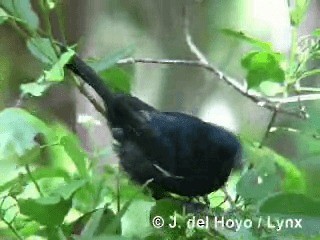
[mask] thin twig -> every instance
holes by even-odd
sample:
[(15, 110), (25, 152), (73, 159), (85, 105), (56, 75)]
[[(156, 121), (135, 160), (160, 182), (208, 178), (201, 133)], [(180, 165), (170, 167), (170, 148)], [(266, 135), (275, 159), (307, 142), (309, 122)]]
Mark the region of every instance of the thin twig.
[(260, 148), (263, 146), (265, 141), (269, 135), (270, 131), (273, 126), (278, 112), (276, 111), (278, 110), (274, 110), (271, 118), (268, 124), (267, 128), (263, 137), (259, 145), (259, 149)]
[(320, 94), (307, 94), (303, 95), (293, 96), (281, 98), (277, 97), (270, 98), (268, 99), (270, 102), (277, 103), (285, 104), (288, 103), (293, 103), (301, 101), (310, 101), (319, 100), (320, 98)]
[(2, 221), (4, 222), (16, 237), (17, 239), (22, 240), (24, 239), (18, 232), (12, 224), (12, 223), (7, 221), (5, 218), (0, 216)]
[(2, 209), (3, 205), (5, 201), (9, 196), (6, 196), (2, 197), (0, 205), (0, 212)]
[(225, 186), (223, 186), (222, 188), (221, 186), (221, 190), (225, 195), (226, 199), (232, 208), (235, 209), (237, 208), (235, 203), (234, 202), (232, 198), (227, 191)]
[(15, 215), (12, 219), (11, 221), (6, 220), (5, 217), (6, 211), (7, 211), (12, 207), (10, 207), (6, 209), (2, 209), (3, 207), (4, 202), (6, 198), (10, 196), (4, 196), (2, 200), (0, 205), (0, 209), (1, 213), (0, 216), (0, 220), (2, 220), (8, 227), (16, 237), (17, 239), (22, 240), (23, 240), (23, 237), (21, 236), (20, 235), (13, 225), (13, 221), (15, 220), (17, 212)]
[(191, 52), (195, 55), (200, 62), (205, 64), (209, 64), (208, 60), (206, 58), (193, 42), (189, 29), (189, 24), (188, 11), (188, 7), (186, 6), (185, 5), (183, 13), (184, 21), (184, 26), (185, 38), (186, 42), (189, 47)]
[(22, 94), (21, 93), (14, 106), (14, 107), (19, 108), (21, 108), (24, 101), (25, 96)]
[(238, 81), (226, 75), (219, 69), (209, 64), (196, 60), (169, 59), (163, 59), (141, 58), (131, 58), (133, 57), (120, 60), (116, 63), (120, 65), (141, 63), (146, 64), (152, 64), (175, 65), (184, 65), (202, 68), (212, 73), (232, 87), (238, 92), (242, 95), (248, 98), (260, 106), (272, 111), (277, 109), (278, 113), (281, 113), (293, 116), (298, 118), (307, 119), (307, 114), (303, 112), (291, 111), (276, 107), (276, 104), (281, 103), (291, 103), (301, 101), (305, 101), (316, 100), (320, 99), (320, 94), (310, 94), (280, 98), (278, 97), (265, 97), (260, 95), (253, 91), (248, 91), (246, 87), (238, 82)]
[(125, 58), (118, 61), (117, 64), (121, 65), (138, 63), (151, 64), (176, 65), (185, 65), (203, 68), (213, 73), (221, 79), (236, 89), (237, 91), (253, 100), (257, 103), (259, 102), (274, 103), (274, 104), (279, 103), (283, 104), (290, 103), (294, 103), (300, 101), (307, 101), (320, 100), (320, 94), (306, 94), (297, 96), (281, 97), (265, 97), (258, 94), (253, 91), (247, 91), (246, 86), (242, 85), (235, 79), (226, 75), (220, 70), (212, 65), (204, 63), (200, 61), (196, 60), (170, 59), (163, 59), (141, 58), (135, 58), (129, 57), (131, 58)]
[(180, 65), (189, 65), (199, 67), (201, 67), (202, 64), (197, 60), (191, 60), (173, 59), (161, 59), (143, 58), (138, 58), (128, 57), (130, 58), (125, 58), (118, 61), (117, 64), (121, 64), (119, 65), (126, 64), (144, 63), (149, 64), (147, 63), (154, 64), (173, 65), (175, 64)]
[(44, 196), (41, 190), (39, 185), (38, 184), (36, 180), (33, 176), (29, 166), (27, 163), (25, 166), (25, 168), (29, 177), (35, 186), (37, 190), (41, 197), (43, 197)]
[(82, 94), (89, 100), (96, 110), (104, 116), (106, 116), (106, 111), (104, 107), (97, 101), (95, 97), (90, 94), (89, 92), (85, 87), (85, 85), (83, 81), (80, 82), (76, 80), (76, 79), (74, 76), (75, 83), (81, 94)]
[(120, 177), (120, 166), (118, 165), (116, 177), (116, 190), (117, 206), (117, 214), (119, 214), (121, 209), (121, 195), (120, 197), (121, 192)]
[[(297, 111), (294, 112), (283, 109), (278, 108), (275, 106), (279, 103), (283, 104), (288, 103), (292, 103), (297, 102), (319, 100), (320, 98), (320, 94), (308, 94), (296, 96), (284, 97), (279, 98), (277, 97), (264, 97), (253, 91), (248, 91), (248, 90), (245, 84), (241, 84), (236, 80), (226, 75), (221, 71), (217, 68), (212, 65), (210, 65), (204, 54), (200, 51), (194, 43), (192, 39), (191, 35), (189, 31), (189, 23), (187, 15), (187, 10), (186, 8), (184, 14), (185, 20), (184, 28), (185, 28), (186, 41), (192, 53), (195, 54), (198, 60), (183, 60), (161, 59), (157, 60), (148, 58), (144, 59), (139, 59), (129, 58), (118, 61), (118, 64), (148, 63), (161, 64), (173, 64), (194, 66), (203, 68), (209, 71), (232, 87), (241, 94), (261, 106), (272, 111), (276, 109), (278, 113), (282, 113), (296, 117), (304, 119), (308, 118), (306, 111), (300, 109), (298, 113)], [(90, 95), (82, 85), (78, 85), (80, 91), (85, 95), (98, 111), (104, 115), (106, 114), (106, 110)], [(23, 30), (17, 25), (15, 21), (11, 21), (13, 27), (26, 39), (30, 36), (32, 36), (32, 34)], [(39, 32), (40, 35), (45, 35), (45, 32), (40, 29)]]
[[(188, 10), (187, 6), (185, 6), (183, 14), (184, 20), (184, 26), (185, 36), (186, 42), (189, 47), (190, 51), (196, 56), (201, 64), (203, 64), (206, 69), (212, 72), (221, 79), (231, 86), (240, 93), (245, 96), (249, 98), (255, 102), (258, 103), (262, 101), (266, 103), (263, 105), (271, 110), (276, 110), (278, 113), (280, 109), (279, 106), (274, 106), (269, 104), (267, 104), (273, 102), (271, 101), (269, 102), (269, 98), (263, 98), (263, 97), (251, 94), (248, 93), (248, 90), (246, 85), (242, 85), (237, 81), (231, 78), (226, 76), (223, 72), (214, 67), (210, 65), (208, 60), (205, 56), (196, 45), (193, 41), (189, 30), (189, 21)], [(305, 119), (308, 116), (304, 115), (302, 111), (298, 112), (300, 113), (295, 113), (296, 116), (301, 117)], [(276, 101), (277, 105), (279, 103), (284, 103), (282, 98), (281, 97), (281, 101)], [(297, 100), (300, 104), (301, 100), (300, 95)], [(291, 111), (289, 115), (292, 115)], [(319, 98), (320, 100), (320, 95)]]

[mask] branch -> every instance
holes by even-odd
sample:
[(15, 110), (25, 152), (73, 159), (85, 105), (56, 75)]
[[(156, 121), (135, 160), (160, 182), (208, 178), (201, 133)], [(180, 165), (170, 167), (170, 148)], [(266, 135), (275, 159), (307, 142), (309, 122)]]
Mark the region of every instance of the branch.
[(97, 111), (103, 115), (104, 116), (106, 116), (107, 113), (104, 107), (97, 101), (95, 97), (91, 95), (87, 89), (86, 90), (85, 85), (83, 81), (81, 81), (79, 82), (76, 77), (72, 74), (74, 79), (74, 81), (81, 94), (82, 94), (87, 98)]
[[(193, 41), (189, 31), (189, 26), (188, 9), (186, 5), (183, 12), (184, 22), (184, 29), (186, 42), (189, 47), (190, 51), (196, 56), (199, 61), (203, 66), (205, 68), (213, 73), (221, 79), (225, 81), (227, 84), (231, 86), (241, 94), (245, 96), (253, 101), (258, 104), (263, 106), (268, 109), (273, 111), (280, 112), (306, 119), (308, 116), (304, 111), (294, 112), (288, 112), (290, 111), (280, 109), (280, 103), (286, 103), (283, 98), (278, 98), (275, 100), (271, 98), (266, 98), (262, 96), (255, 94), (250, 94), (245, 84), (241, 84), (236, 80), (226, 76), (223, 72), (216, 68), (210, 65), (208, 60), (202, 52), (201, 52)], [(292, 102), (301, 102), (302, 100), (301, 95), (297, 96), (297, 100)], [(320, 100), (320, 94), (318, 98)], [(277, 103), (274, 105), (271, 103)], [(289, 100), (294, 100), (293, 98)]]
[(282, 98), (274, 97), (269, 99), (270, 102), (279, 103), (292, 103), (301, 101), (310, 101), (319, 100), (320, 98), (320, 94), (306, 94), (304, 95), (293, 96)]
[(271, 129), (273, 126), (276, 119), (276, 118), (278, 111), (276, 110), (274, 110), (272, 114), (272, 116), (268, 124), (267, 128), (263, 137), (259, 144), (259, 148), (261, 148), (264, 144), (266, 140), (270, 133)]
[(303, 111), (291, 111), (277, 107), (277, 104), (282, 103), (280, 104), (291, 103), (301, 101), (305, 101), (316, 100), (320, 99), (320, 94), (309, 94), (282, 98), (276, 97), (265, 97), (253, 91), (248, 91), (245, 85), (240, 84), (237, 80), (226, 75), (219, 69), (207, 63), (205, 63), (199, 60), (193, 60), (171, 59), (163, 59), (141, 58), (126, 58), (118, 61), (117, 64), (123, 65), (128, 64), (134, 64), (138, 63), (149, 64), (175, 65), (184, 65), (202, 68), (212, 73), (220, 79), (224, 81), (242, 95), (250, 99), (254, 102), (263, 107), (272, 111), (276, 110), (277, 112), (304, 119), (308, 118), (307, 112)]
[(232, 208), (233, 209), (237, 209), (237, 207), (234, 201), (230, 195), (229, 194), (226, 188), (226, 186), (222, 186), (220, 190), (224, 193), (226, 201), (227, 201)]
[(189, 46), (190, 50), (197, 58), (200, 62), (205, 64), (209, 64), (208, 60), (206, 58), (202, 52), (197, 48), (192, 39), (189, 29), (188, 9), (186, 5), (183, 10), (184, 24), (185, 39), (188, 46)]
[[(280, 108), (281, 103), (282, 104), (316, 100), (320, 100), (320, 94), (310, 94), (300, 95), (285, 97), (267, 97), (263, 96), (256, 91), (248, 90), (245, 82), (241, 83), (237, 80), (224, 74), (221, 70), (214, 66), (210, 64), (205, 56), (197, 47), (194, 43), (190, 34), (189, 29), (189, 23), (187, 15), (187, 10), (185, 7), (184, 12), (184, 26), (185, 36), (186, 42), (189, 47), (190, 51), (196, 56), (197, 60), (169, 59), (136, 58), (132, 58), (132, 57), (119, 60), (116, 64), (134, 64), (138, 63), (149, 64), (180, 65), (184, 65), (202, 68), (210, 72), (221, 80), (222, 80), (232, 87), (238, 92), (242, 95), (248, 98), (254, 102), (259, 106), (263, 107), (269, 110), (299, 118), (303, 119), (307, 119), (308, 115), (304, 108), (301, 108), (297, 111), (290, 111), (286, 109)], [(86, 92), (83, 86), (78, 86), (80, 90), (89, 100), (95, 107), (100, 113), (105, 114), (106, 112), (103, 107), (100, 106), (88, 92)]]
[(44, 197), (44, 195), (40, 188), (39, 184), (38, 183), (34, 177), (33, 176), (30, 168), (28, 164), (26, 164), (25, 167), (26, 171), (28, 175), (28, 176), (35, 186), (36, 190), (37, 190), (41, 197)]

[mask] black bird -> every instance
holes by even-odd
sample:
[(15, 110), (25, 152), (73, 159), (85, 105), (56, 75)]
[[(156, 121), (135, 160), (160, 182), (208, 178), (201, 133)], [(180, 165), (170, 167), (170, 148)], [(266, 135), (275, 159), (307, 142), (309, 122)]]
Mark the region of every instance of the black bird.
[(193, 197), (205, 195), (218, 189), (223, 186), (236, 162), (241, 158), (241, 145), (235, 136), (221, 127), (203, 121), (193, 116), (177, 112), (162, 112), (145, 103), (137, 98), (129, 95), (114, 93), (109, 90), (95, 71), (76, 55), (75, 55), (66, 66), (74, 73), (79, 76), (97, 92), (104, 102), (107, 112), (106, 116), (114, 138), (119, 142), (118, 153), (122, 167), (134, 181), (142, 184), (151, 179), (153, 180), (150, 185), (155, 197), (158, 189), (184, 196)]

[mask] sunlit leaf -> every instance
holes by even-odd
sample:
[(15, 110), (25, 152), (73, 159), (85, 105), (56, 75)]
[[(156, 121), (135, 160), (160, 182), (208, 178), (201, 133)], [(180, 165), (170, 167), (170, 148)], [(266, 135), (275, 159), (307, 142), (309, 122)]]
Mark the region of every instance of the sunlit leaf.
[(72, 197), (73, 194), (86, 184), (87, 181), (85, 180), (74, 180), (72, 181), (67, 183), (55, 189), (51, 194), (51, 195), (58, 196), (62, 197), (65, 201), (66, 200)]
[(29, 95), (37, 97), (42, 96), (49, 88), (52, 84), (52, 83), (43, 82), (39, 81), (35, 81), (37, 82), (34, 82), (23, 84), (20, 85), (20, 89), (23, 95)]
[(122, 49), (101, 59), (93, 62), (89, 62), (88, 64), (97, 72), (100, 72), (105, 70), (108, 69), (113, 66), (120, 60), (132, 54), (134, 49), (133, 46), (129, 46), (129, 47)]
[(56, 62), (57, 62), (58, 58), (57, 57), (54, 49), (49, 39), (45, 38), (35, 37), (27, 40), (27, 46), (30, 52), (37, 58), (44, 63), (48, 64), (52, 64)]
[(24, 190), (26, 185), (27, 185), (27, 179), (26, 175), (22, 174), (19, 174), (18, 177), (18, 181), (17, 183), (12, 185), (9, 191), (8, 195), (12, 197), (16, 197), (21, 194)]
[[(37, 157), (33, 154), (37, 154), (39, 150), (39, 144), (37, 141), (37, 137), (40, 134), (48, 134), (49, 128), (42, 121), (24, 110), (16, 108), (9, 108), (0, 112), (0, 160), (13, 160), (17, 161), (21, 164), (24, 164), (28, 162), (34, 160), (31, 158)], [(28, 156), (28, 160), (22, 158)]]
[(235, 38), (248, 43), (261, 49), (261, 50), (270, 51), (272, 50), (272, 45), (271, 43), (262, 41), (256, 38), (250, 36), (240, 31), (236, 31), (231, 29), (222, 29), (221, 31), (227, 36)]
[(88, 177), (88, 171), (86, 165), (87, 156), (85, 152), (82, 150), (80, 145), (73, 136), (64, 136), (60, 139), (60, 143), (64, 148), (65, 152), (66, 152), (74, 163), (80, 175), (85, 178)]
[(284, 191), (295, 193), (304, 193), (306, 189), (306, 183), (303, 175), (301, 171), (291, 162), (287, 159), (273, 152), (274, 158), (274, 160), (276, 163), (281, 169), (285, 174), (285, 178), (283, 181), (282, 187)]
[[(195, 203), (185, 204), (181, 201), (175, 199), (171, 199), (167, 198), (168, 199), (163, 199), (156, 201), (156, 204), (152, 208), (150, 212), (150, 226), (155, 226), (155, 229), (159, 231), (157, 232), (165, 231), (166, 235), (170, 236), (170, 239), (177, 239), (181, 236), (185, 236), (186, 227), (187, 223), (183, 217), (183, 212), (186, 207), (191, 208), (191, 210), (185, 210), (192, 212), (198, 212), (197, 208), (194, 208), (194, 206), (199, 206)], [(169, 224), (173, 224), (173, 217), (175, 217), (176, 223), (178, 227), (174, 228), (170, 228)], [(158, 229), (156, 226), (163, 226)], [(159, 240), (159, 235), (158, 238), (154, 238)], [(203, 238), (198, 238), (201, 239)]]
[(96, 211), (91, 215), (91, 216), (88, 222), (82, 232), (82, 236), (85, 237), (93, 237), (95, 234), (100, 224), (104, 211), (104, 209), (100, 209)]
[(8, 13), (14, 17), (14, 18), (19, 19), (24, 22), (24, 23), (29, 29), (34, 31), (38, 28), (39, 24), (39, 20), (37, 16), (33, 10), (31, 4), (29, 0), (22, 0), (24, 1), (18, 0), (0, 0), (0, 6)]
[(280, 93), (283, 93), (285, 91), (285, 87), (278, 83), (274, 82), (266, 81), (264, 81), (260, 83), (259, 87), (262, 93), (263, 93), (267, 96), (275, 96)]
[(123, 236), (130, 237), (138, 236), (138, 235), (142, 237), (146, 236), (152, 230), (152, 226), (150, 223), (150, 212), (151, 208), (156, 204), (152, 201), (136, 200), (132, 202), (132, 203), (127, 210), (121, 220), (122, 226), (122, 230)]
[(9, 17), (7, 13), (1, 8), (0, 9), (0, 24), (4, 23), (8, 18)]
[(54, 0), (45, 0), (46, 3), (48, 8), (51, 10), (55, 8), (56, 4), (56, 1)]
[(312, 35), (319, 37), (320, 35), (320, 28), (315, 29), (312, 33)]
[(103, 235), (91, 237), (75, 236), (74, 235), (73, 239), (78, 240), (132, 240), (132, 238), (129, 238), (117, 235), (111, 235), (107, 234), (109, 235)]
[(59, 187), (57, 188), (47, 197), (41, 197), (37, 199), (19, 199), (18, 203), (21, 213), (25, 215), (30, 217), (40, 223), (47, 226), (56, 226), (62, 223), (66, 215), (70, 209), (72, 205), (72, 197), (76, 191), (83, 187), (86, 181), (82, 180), (74, 180)]
[(294, 2), (294, 6), (293, 11), (292, 9), (290, 13), (291, 25), (294, 26), (299, 26), (303, 20), (305, 16), (309, 6), (310, 2), (310, 0), (295, 0)]
[(111, 88), (114, 92), (126, 93), (130, 93), (131, 89), (131, 79), (132, 79), (130, 75), (120, 68), (118, 67), (113, 67), (109, 69), (104, 71), (101, 75), (104, 79), (107, 86)]
[(114, 229), (110, 229), (109, 224), (113, 221), (116, 216), (109, 208), (105, 207), (97, 210), (90, 214), (89, 218), (85, 224), (81, 234), (83, 238), (88, 238), (96, 236), (99, 236), (103, 234), (117, 234), (117, 231)]
[(40, 223), (47, 226), (56, 226), (61, 224), (72, 205), (72, 199), (63, 200), (63, 198), (56, 196), (49, 197), (44, 197), (36, 199), (19, 199), (18, 202), (20, 213), (27, 216)]
[[(19, 230), (20, 235), (26, 238), (28, 237), (32, 237), (32, 236), (37, 234), (41, 230), (41, 226), (38, 222), (34, 221), (30, 221), (24, 220), (26, 221), (22, 221), (21, 226), (22, 227), (17, 227), (18, 231)], [(17, 221), (16, 220), (15, 225), (17, 225)], [(20, 221), (23, 219), (19, 219)]]
[(46, 81), (59, 82), (63, 80), (64, 78), (64, 66), (68, 63), (75, 53), (73, 50), (69, 49), (68, 50), (68, 51), (63, 53), (60, 57), (58, 61), (54, 64), (50, 70), (46, 71), (44, 71)]
[(285, 79), (285, 73), (280, 64), (281, 59), (281, 55), (276, 53), (266, 52), (259, 52), (255, 51), (248, 54), (243, 57), (241, 61), (242, 66), (247, 70), (247, 74), (246, 78), (249, 88), (258, 87), (262, 82), (267, 81), (283, 83)]
[[(39, 168), (32, 171), (32, 176), (35, 180), (39, 180), (43, 178), (52, 178), (59, 177), (65, 179), (69, 179), (70, 176), (64, 170), (51, 167), (46, 167), (48, 168), (43, 167), (45, 168)], [(19, 174), (17, 177), (7, 182), (2, 185), (0, 185), (0, 192), (2, 192), (8, 189), (12, 186), (18, 184), (19, 184), (20, 179)], [(27, 174), (26, 177), (28, 180), (29, 181), (31, 180), (29, 176)]]

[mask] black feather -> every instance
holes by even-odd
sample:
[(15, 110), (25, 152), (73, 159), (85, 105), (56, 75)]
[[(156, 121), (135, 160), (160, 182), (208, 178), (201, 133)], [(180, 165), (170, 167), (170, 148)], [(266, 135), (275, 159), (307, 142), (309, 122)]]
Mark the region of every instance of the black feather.
[(135, 181), (141, 184), (153, 178), (151, 186), (153, 190), (162, 189), (168, 192), (190, 197), (204, 195), (216, 190), (223, 186), (236, 162), (241, 159), (241, 145), (234, 135), (222, 128), (186, 114), (175, 112), (163, 112), (159, 111), (135, 97), (129, 95), (112, 93), (103, 83), (102, 79), (85, 63), (77, 55), (66, 66), (72, 71), (78, 75), (96, 91), (102, 98), (107, 110), (107, 119), (112, 129), (114, 138), (119, 142), (118, 153), (122, 167), (131, 177)]

